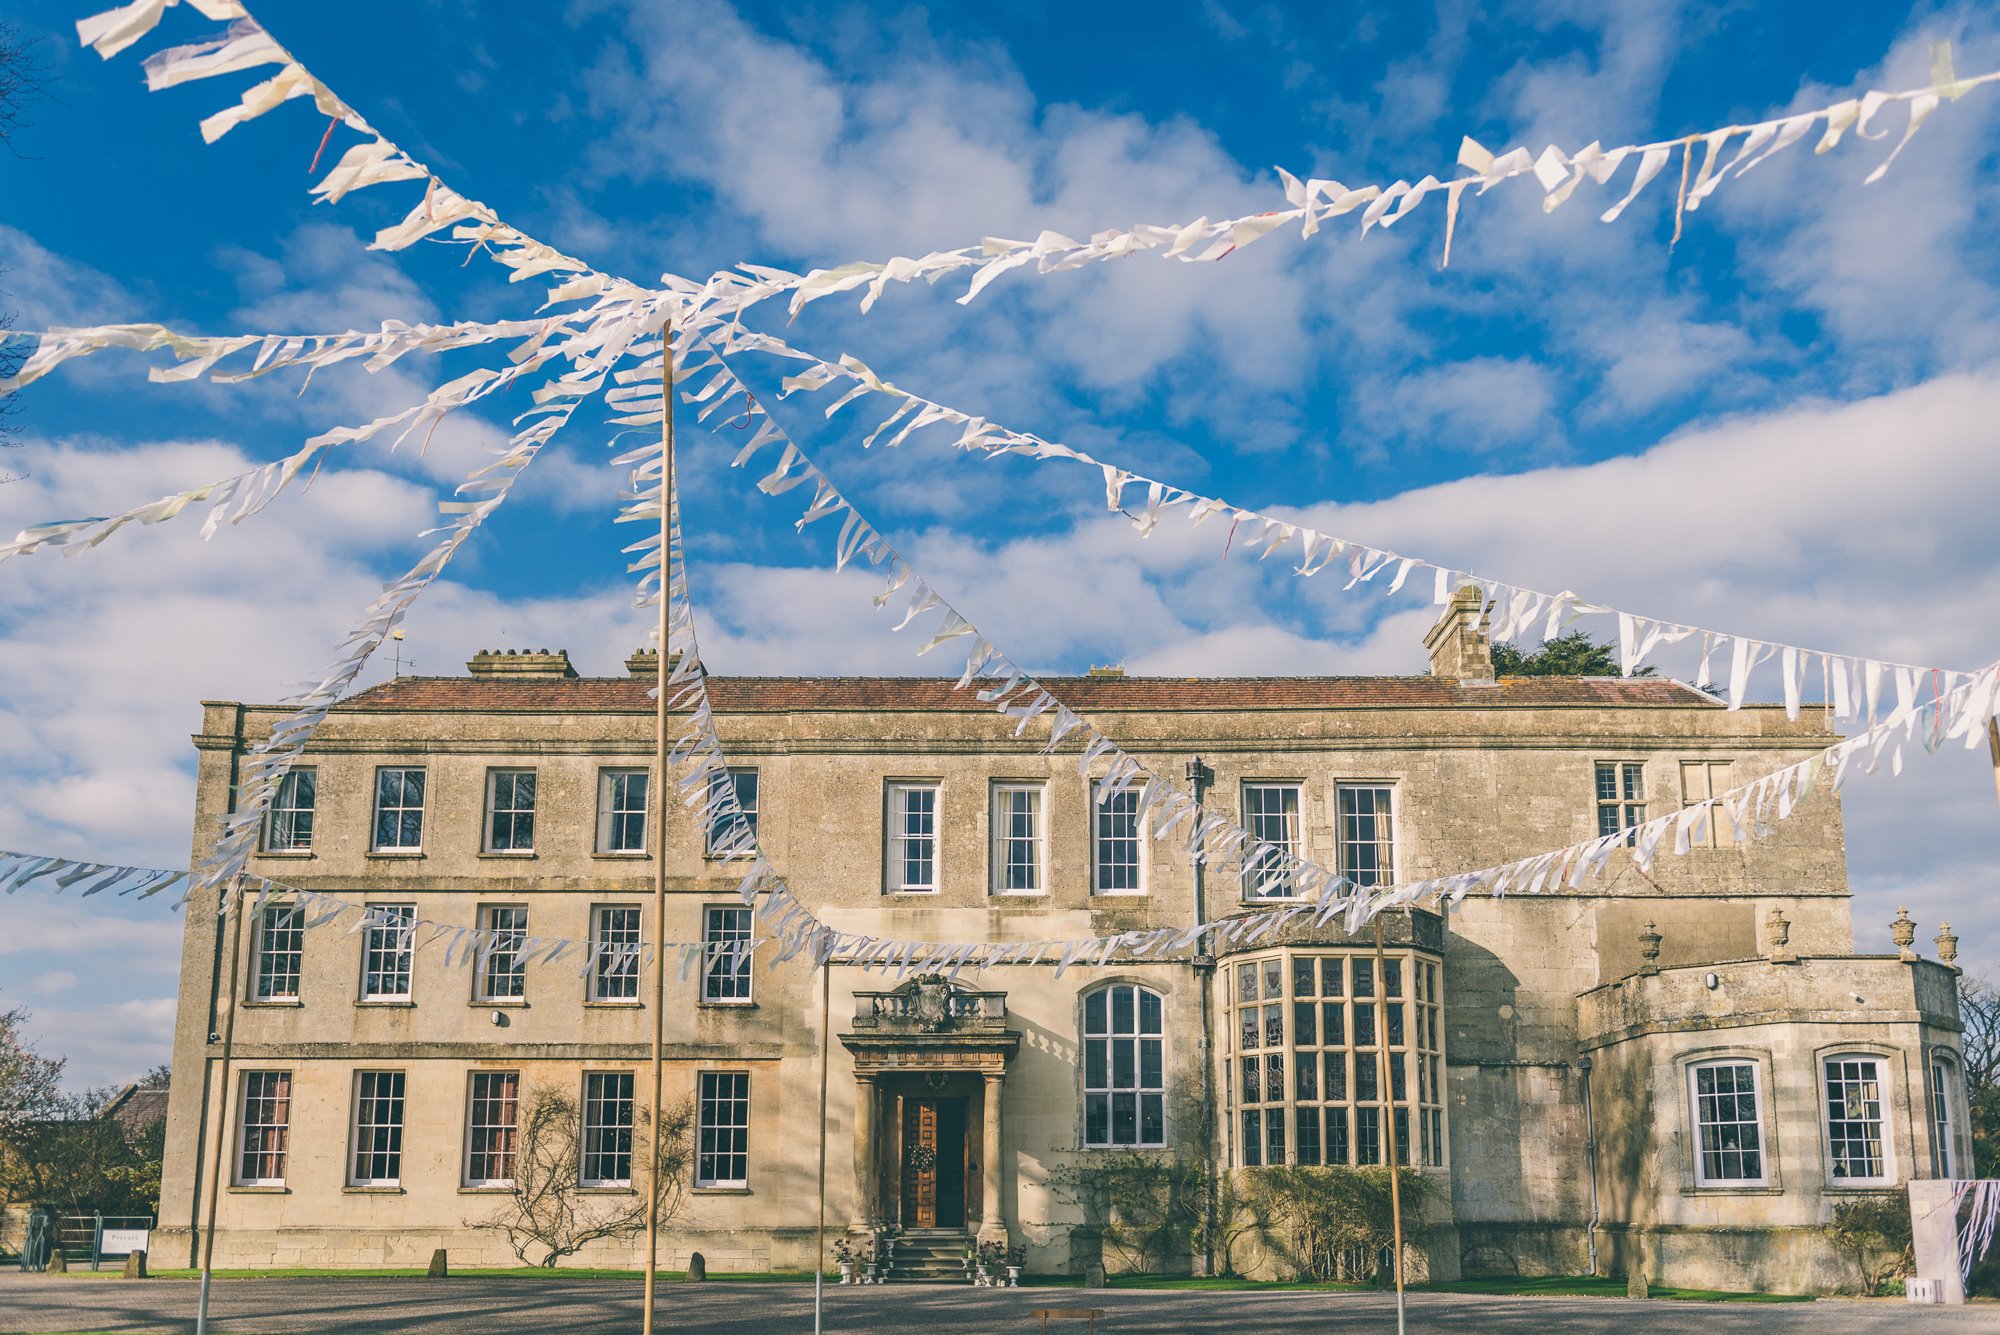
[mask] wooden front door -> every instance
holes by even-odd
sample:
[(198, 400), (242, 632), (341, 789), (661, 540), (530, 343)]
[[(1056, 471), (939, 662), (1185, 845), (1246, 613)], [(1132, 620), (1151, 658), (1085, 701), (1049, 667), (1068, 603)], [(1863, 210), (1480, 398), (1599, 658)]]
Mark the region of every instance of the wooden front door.
[(966, 1172), (965, 1100), (961, 1098), (905, 1098), (903, 1119), (902, 1220), (906, 1228), (964, 1228)]

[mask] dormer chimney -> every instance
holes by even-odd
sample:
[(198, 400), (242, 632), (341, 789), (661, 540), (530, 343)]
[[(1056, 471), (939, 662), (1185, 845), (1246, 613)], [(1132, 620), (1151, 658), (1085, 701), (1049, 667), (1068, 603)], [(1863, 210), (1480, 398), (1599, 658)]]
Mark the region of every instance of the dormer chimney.
[(474, 677), (499, 678), (522, 681), (575, 680), (579, 675), (570, 663), (566, 650), (481, 650), (468, 661), (468, 670)]
[(1424, 643), (1430, 655), (1430, 671), (1433, 676), (1455, 678), (1464, 683), (1489, 684), (1495, 679), (1490, 638), (1482, 624), (1484, 612), (1482, 593), (1476, 586), (1466, 585), (1459, 588), (1439, 619), (1426, 635)]

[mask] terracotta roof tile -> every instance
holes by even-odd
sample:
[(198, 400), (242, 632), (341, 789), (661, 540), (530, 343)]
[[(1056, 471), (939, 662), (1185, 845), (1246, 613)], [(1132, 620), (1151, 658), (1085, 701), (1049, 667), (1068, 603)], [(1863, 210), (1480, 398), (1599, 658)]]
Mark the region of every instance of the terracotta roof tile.
[[(1511, 677), (1492, 685), (1472, 686), (1433, 676), (1190, 678), (1092, 676), (1041, 679), (1066, 704), (1079, 711), (1316, 710), (1386, 708), (1605, 706), (1683, 707), (1716, 702), (1689, 687), (1667, 679)], [(361, 691), (336, 707), (343, 710), (648, 712), (650, 680), (634, 677), (527, 681), (447, 677), (404, 677)], [(709, 683), (715, 707), (721, 712), (866, 711), (988, 711), (970, 693), (954, 690), (955, 679), (912, 677), (716, 677)]]

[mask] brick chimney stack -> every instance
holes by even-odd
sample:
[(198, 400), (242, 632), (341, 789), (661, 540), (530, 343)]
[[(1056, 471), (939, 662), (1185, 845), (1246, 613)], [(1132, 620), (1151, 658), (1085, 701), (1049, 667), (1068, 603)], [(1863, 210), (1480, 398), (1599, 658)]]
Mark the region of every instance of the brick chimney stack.
[(1423, 641), (1430, 655), (1430, 671), (1434, 676), (1455, 678), (1467, 684), (1490, 684), (1495, 680), (1490, 637), (1481, 624), (1483, 618), (1482, 593), (1476, 586), (1461, 586)]
[(570, 663), (566, 650), (480, 650), (467, 663), (468, 671), (475, 677), (501, 678), (524, 681), (575, 680), (580, 676)]

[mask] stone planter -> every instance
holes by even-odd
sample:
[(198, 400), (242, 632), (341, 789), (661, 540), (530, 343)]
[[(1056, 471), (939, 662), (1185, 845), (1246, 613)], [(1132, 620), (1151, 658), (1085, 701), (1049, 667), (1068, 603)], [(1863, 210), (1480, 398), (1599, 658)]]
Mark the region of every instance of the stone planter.
[(1008, 1265), (1006, 1287), (1011, 1288), (1017, 1288), (1021, 1272), (1021, 1267), (1017, 1265)]
[(843, 1262), (839, 1263), (840, 1277), (839, 1283), (843, 1285), (852, 1285), (855, 1281), (855, 1267), (853, 1262)]

